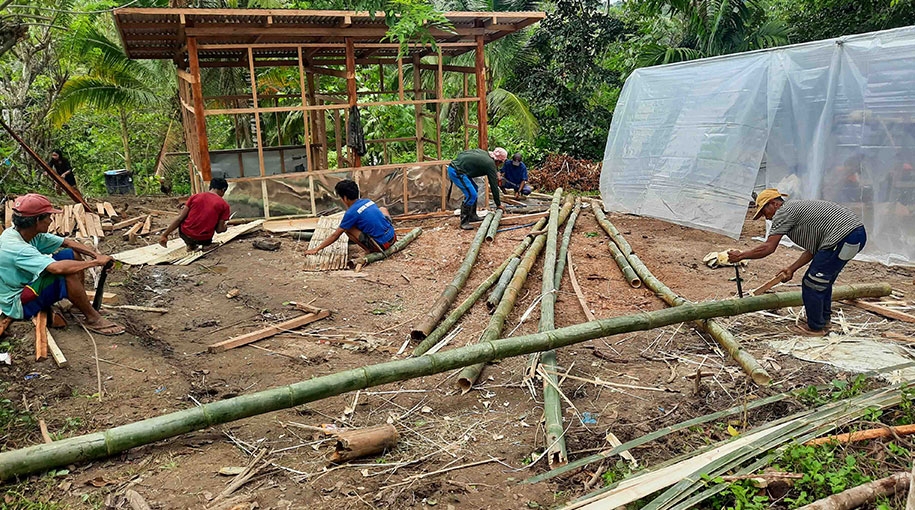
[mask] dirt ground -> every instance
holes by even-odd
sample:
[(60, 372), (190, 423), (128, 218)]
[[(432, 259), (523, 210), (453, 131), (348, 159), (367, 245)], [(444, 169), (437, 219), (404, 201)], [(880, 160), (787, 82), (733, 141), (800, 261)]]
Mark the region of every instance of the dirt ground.
[[(11, 328), (13, 365), (0, 365), (11, 407), (45, 421), (52, 435), (59, 438), (89, 433), (210, 402), (362, 366), (406, 357), (397, 354), (413, 325), (453, 277), (475, 232), (458, 230), (456, 218), (400, 222), (397, 227), (423, 226), (425, 232), (410, 247), (390, 259), (367, 266), (359, 276), (351, 272), (311, 273), (302, 271), (304, 244), (281, 235), (282, 247), (273, 253), (252, 248), (252, 239), (268, 237), (261, 231), (237, 239), (188, 266), (123, 267), (110, 274), (108, 291), (118, 294), (121, 303), (169, 308), (165, 314), (109, 309), (108, 317), (128, 326), (128, 334), (114, 337), (95, 336), (99, 358), (114, 362), (99, 364), (103, 394), (99, 399), (93, 345), (76, 322), (53, 333), (71, 365), (63, 369), (33, 360), (32, 325), (19, 322)], [(262, 508), (551, 508), (583, 494), (598, 465), (531, 486), (517, 482), (547, 470), (542, 425), (542, 381), (534, 380), (534, 395), (526, 382), (527, 356), (488, 365), (475, 389), (462, 396), (451, 372), (373, 388), (176, 437), (57, 473), (34, 476), (8, 488), (9, 492), (78, 509), (116, 506), (125, 488), (136, 490), (155, 508), (205, 508), (233, 478), (218, 474), (222, 468), (248, 465), (255, 450), (267, 448), (270, 464), (233, 495), (248, 495)], [(723, 321), (772, 375), (776, 384), (769, 388), (756, 387), (720, 348), (687, 324), (595, 340), (558, 351), (559, 371), (569, 374), (561, 389), (574, 408), (564, 405), (569, 456), (574, 460), (605, 448), (608, 431), (624, 442), (662, 427), (735, 405), (746, 400), (844, 376), (828, 366), (802, 362), (771, 350), (763, 341), (789, 335), (788, 326), (799, 310), (779, 310), (785, 321), (756, 313)], [(692, 301), (725, 298), (736, 294), (732, 268), (711, 270), (701, 262), (707, 252), (756, 245), (749, 237), (763, 234), (764, 224), (748, 220), (739, 241), (655, 220), (621, 215), (609, 216), (660, 281)], [(607, 250), (608, 239), (587, 208), (576, 223), (570, 251), (586, 303), (599, 319), (665, 307), (650, 290), (629, 288)], [(401, 435), (396, 448), (384, 454), (333, 467), (325, 459), (334, 441), (292, 424), (361, 427), (391, 423)], [(305, 302), (331, 311), (333, 316), (292, 332), (220, 353), (207, 353), (208, 345), (299, 314), (288, 301)], [(674, 434), (631, 451), (640, 465), (650, 465), (727, 435), (724, 424), (712, 424), (704, 430)], [(913, 300), (913, 270), (852, 261), (838, 282), (889, 282), (905, 300)], [(492, 244), (484, 245), (461, 300), (522, 240), (528, 228), (500, 233)], [(502, 336), (536, 332), (538, 308), (521, 324), (520, 317), (539, 296), (541, 267), (537, 263)], [(752, 262), (744, 274), (744, 290), (759, 286), (800, 254), (783, 247), (766, 259)], [(164, 228), (180, 201), (161, 198), (114, 202), (124, 217), (156, 209), (154, 230)], [(841, 303), (835, 307), (876, 337), (889, 330), (910, 334), (915, 330)], [(566, 272), (559, 292), (556, 313), (557, 328), (586, 320)], [(478, 304), (459, 324), (464, 327), (447, 348), (473, 343), (489, 321), (485, 306)], [(34, 420), (14, 425), (3, 440), (4, 451), (40, 443), (42, 439)], [(748, 426), (758, 425), (791, 411), (787, 404), (750, 413)], [(107, 254), (133, 247), (114, 234), (101, 243)], [(600, 387), (586, 381), (596, 379), (650, 389)], [(699, 370), (715, 373), (698, 386), (687, 376)]]

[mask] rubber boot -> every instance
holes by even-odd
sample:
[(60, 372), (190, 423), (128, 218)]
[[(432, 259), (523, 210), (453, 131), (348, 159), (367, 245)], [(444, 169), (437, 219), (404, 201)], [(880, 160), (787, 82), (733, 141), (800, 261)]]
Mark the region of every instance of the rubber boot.
[(481, 222), (483, 219), (477, 215), (477, 202), (475, 202), (468, 207), (468, 221), (472, 223)]
[(471, 230), (475, 228), (468, 220), (469, 214), (469, 207), (462, 202), (460, 212), (460, 228), (464, 230)]

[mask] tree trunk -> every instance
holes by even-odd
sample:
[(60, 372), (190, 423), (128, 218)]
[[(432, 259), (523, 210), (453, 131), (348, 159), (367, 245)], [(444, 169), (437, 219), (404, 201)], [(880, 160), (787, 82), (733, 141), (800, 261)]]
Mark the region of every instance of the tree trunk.
[[(429, 355), (356, 368), (254, 393), (226, 399), (85, 435), (0, 453), (0, 481), (65, 465), (97, 459), (196, 430), (273, 411), (294, 407), (352, 391), (440, 373), (485, 362), (559, 348), (598, 338), (636, 331), (642, 331), (688, 321), (736, 315), (803, 304), (800, 291), (683, 305), (666, 309), (598, 320), (561, 328), (550, 332), (525, 335), (513, 338), (487, 341)], [(892, 290), (888, 283), (838, 286), (833, 289), (833, 300), (888, 296)]]
[(429, 310), (422, 322), (413, 329), (410, 336), (415, 340), (424, 340), (439, 323), (453, 303), (469, 276), (494, 216), (489, 213), (480, 225), (462, 264), (452, 280)]
[(119, 108), (119, 118), (121, 131), (121, 135), (124, 151), (125, 168), (129, 173), (131, 170), (131, 159), (129, 143), (129, 135), (126, 111), (124, 108)]

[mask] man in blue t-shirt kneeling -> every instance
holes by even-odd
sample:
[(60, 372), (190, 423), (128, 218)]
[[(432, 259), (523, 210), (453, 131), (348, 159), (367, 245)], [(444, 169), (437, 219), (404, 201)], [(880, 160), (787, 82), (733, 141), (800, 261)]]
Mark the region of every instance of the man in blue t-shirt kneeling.
[(304, 251), (306, 255), (313, 255), (334, 243), (339, 237), (345, 233), (349, 239), (357, 244), (368, 253), (384, 251), (398, 240), (387, 208), (377, 206), (373, 201), (364, 198), (360, 199), (358, 186), (353, 180), (341, 180), (335, 187), (335, 192), (347, 207), (339, 227), (335, 232), (315, 248)]

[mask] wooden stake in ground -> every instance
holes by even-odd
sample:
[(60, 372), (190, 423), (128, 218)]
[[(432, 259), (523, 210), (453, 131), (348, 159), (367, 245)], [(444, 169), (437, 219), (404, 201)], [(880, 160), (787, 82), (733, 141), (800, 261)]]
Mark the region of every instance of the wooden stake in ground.
[(47, 315), (44, 311), (40, 311), (37, 315), (33, 317), (32, 321), (35, 327), (35, 345), (36, 361), (41, 361), (47, 359), (48, 348)]
[[(89, 434), (56, 441), (51, 447), (40, 445), (15, 450), (0, 452), (0, 481), (69, 464), (108, 457), (135, 447), (235, 420), (301, 405), (352, 391), (445, 372), (471, 365), (563, 347), (602, 337), (657, 328), (688, 321), (756, 312), (762, 310), (799, 306), (803, 303), (800, 291), (682, 305), (677, 307), (594, 321), (561, 328), (548, 333), (540, 333), (484, 342), (444, 351), (418, 359), (414, 358), (360, 367), (238, 397), (215, 401), (198, 406)], [(892, 288), (887, 284), (836, 286), (833, 291), (834, 300), (890, 295)]]
[(398, 431), (391, 423), (367, 428), (343, 430), (334, 434), (337, 439), (334, 451), (327, 455), (327, 459), (334, 463), (340, 463), (364, 457), (381, 454), (396, 447), (399, 437)]
[(423, 340), (435, 329), (453, 303), (469, 276), (494, 216), (488, 214), (483, 220), (466, 254), (463, 262), (452, 280), (443, 290), (438, 298), (431, 306), (424, 318), (411, 332), (411, 337), (415, 340)]
[(852, 510), (864, 506), (877, 500), (877, 498), (892, 495), (907, 490), (910, 482), (908, 473), (902, 472), (858, 486), (798, 508), (797, 510)]

